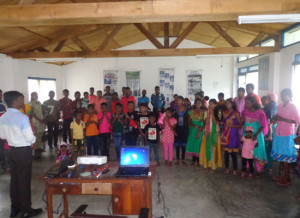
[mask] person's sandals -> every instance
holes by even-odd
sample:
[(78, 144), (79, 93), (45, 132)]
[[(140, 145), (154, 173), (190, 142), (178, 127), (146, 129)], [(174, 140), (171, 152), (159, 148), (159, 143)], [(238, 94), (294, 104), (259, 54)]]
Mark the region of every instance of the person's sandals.
[(224, 172), (224, 173), (228, 175), (229, 173), (230, 175), (230, 170), (229, 169), (225, 169)]
[(233, 174), (235, 176), (239, 175), (239, 173), (236, 169), (235, 171), (234, 169)]

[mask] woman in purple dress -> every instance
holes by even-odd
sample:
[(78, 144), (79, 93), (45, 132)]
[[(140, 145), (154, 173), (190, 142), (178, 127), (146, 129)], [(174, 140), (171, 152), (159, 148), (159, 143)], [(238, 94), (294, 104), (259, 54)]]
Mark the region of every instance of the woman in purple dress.
[(221, 143), (225, 152), (224, 154), (225, 162), (225, 169), (224, 174), (229, 174), (230, 173), (229, 168), (229, 154), (231, 155), (233, 164), (233, 175), (237, 175), (239, 174), (237, 170), (237, 152), (240, 150), (241, 146), (239, 131), (241, 124), (240, 113), (237, 111), (235, 103), (232, 99), (227, 99), (225, 103), (226, 109), (228, 109), (223, 112), (223, 121), (224, 127), (221, 136)]

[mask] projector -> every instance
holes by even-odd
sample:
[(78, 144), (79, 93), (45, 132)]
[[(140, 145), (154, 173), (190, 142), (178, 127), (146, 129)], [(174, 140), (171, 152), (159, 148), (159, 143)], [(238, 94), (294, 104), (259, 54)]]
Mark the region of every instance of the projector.
[(81, 156), (83, 157), (78, 157), (77, 159), (77, 163), (83, 165), (101, 165), (107, 163), (107, 156)]

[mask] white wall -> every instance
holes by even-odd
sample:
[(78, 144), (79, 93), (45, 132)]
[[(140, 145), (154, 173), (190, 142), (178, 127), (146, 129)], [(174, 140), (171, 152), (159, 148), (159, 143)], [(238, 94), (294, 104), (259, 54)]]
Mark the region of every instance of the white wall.
[(0, 88), (4, 91), (13, 90), (17, 90), (21, 92), (25, 95), (25, 99), (27, 102), (29, 98), (28, 91), (27, 78), (29, 77), (56, 78), (57, 93), (57, 97), (61, 97), (61, 93), (60, 93), (63, 88), (63, 81), (62, 68), (59, 66), (51, 64), (41, 63), (35, 61), (27, 60), (23, 60), (13, 59), (5, 55), (0, 54)]
[[(149, 95), (154, 92), (154, 86), (159, 85), (159, 67), (171, 67), (175, 68), (174, 92), (184, 96), (186, 96), (186, 70), (201, 69), (203, 70), (203, 89), (206, 95), (208, 95), (212, 98), (216, 98), (218, 93), (222, 91), (228, 97), (232, 95), (233, 61), (233, 57), (203, 57), (197, 58), (194, 56), (189, 57), (162, 57), (118, 58), (98, 58), (86, 59), (64, 66), (63, 69), (66, 79), (66, 86), (72, 94), (76, 91), (88, 91), (89, 87), (93, 86), (97, 90), (103, 90), (103, 70), (112, 69), (119, 70), (118, 92), (121, 93), (121, 86), (126, 86), (125, 71), (128, 70), (141, 70), (141, 89), (146, 89)], [(124, 47), (121, 49), (150, 49), (155, 48), (148, 40)], [(188, 40), (184, 40), (180, 46), (183, 48), (189, 48), (210, 47), (208, 46)], [(174, 39), (170, 39), (172, 44)]]
[[(264, 56), (269, 56), (269, 90), (258, 90), (258, 94), (261, 96), (270, 93), (274, 93), (279, 96), (281, 90), (285, 88), (292, 88), (293, 63), (295, 54), (300, 53), (300, 43), (294, 45), (283, 48), (278, 52), (265, 55)], [(259, 59), (263, 56), (258, 56), (249, 60), (238, 63), (235, 64), (235, 69), (248, 66), (254, 65), (259, 63)], [(234, 80), (236, 83), (237, 79), (237, 75), (236, 73)]]

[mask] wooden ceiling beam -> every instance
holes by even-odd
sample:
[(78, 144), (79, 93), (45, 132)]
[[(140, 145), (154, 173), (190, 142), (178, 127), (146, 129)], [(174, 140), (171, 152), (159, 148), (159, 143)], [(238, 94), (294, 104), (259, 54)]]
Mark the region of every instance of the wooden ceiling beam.
[(59, 52), (63, 47), (66, 41), (67, 40), (62, 40), (62, 42), (61, 40), (55, 48), (54, 48), (53, 52)]
[(189, 33), (197, 26), (198, 22), (193, 22), (191, 23), (190, 23), (188, 27), (183, 31), (181, 35), (177, 37), (177, 38), (172, 44), (170, 47), (171, 48), (176, 48), (186, 37), (186, 35), (187, 37)]
[(262, 32), (258, 34), (248, 45), (248, 47), (254, 46), (263, 40), (265, 36), (265, 33), (262, 33)]
[(121, 29), (122, 25), (120, 24), (116, 26), (112, 31), (101, 44), (97, 49), (98, 50), (103, 50), (113, 39), (118, 33)]
[(222, 1), (210, 0), (195, 1), (193, 0), (163, 0), (159, 1), (138, 1), (83, 3), (42, 4), (28, 5), (9, 5), (0, 7), (0, 26), (26, 26), (57, 25), (102, 24), (136, 23), (175, 22), (188, 22), (211, 21), (236, 21), (239, 15), (276, 14), (300, 13), (300, 4), (299, 0), (247, 0), (249, 1), (241, 0)]
[(149, 29), (146, 29), (143, 25), (143, 24), (136, 23), (134, 24), (140, 31), (140, 32), (144, 34), (146, 38), (148, 38), (150, 42), (152, 42), (153, 45), (158, 48), (164, 48), (164, 46), (147, 30)]
[(12, 57), (18, 59), (27, 59), (50, 58), (91, 58), (120, 57), (149, 57), (172, 56), (190, 56), (203, 55), (226, 54), (264, 54), (269, 53), (276, 52), (280, 51), (280, 47), (235, 47), (213, 48), (197, 48), (175, 49), (170, 48), (162, 49), (154, 49), (132, 50), (106, 50), (86, 52), (87, 51), (63, 52), (39, 52), (41, 53), (32, 52), (12, 53), (8, 55)]
[(91, 51), (89, 47), (81, 40), (76, 36), (72, 38), (72, 41), (79, 46), (82, 50), (83, 51)]
[(50, 52), (48, 50), (42, 47), (34, 49), (38, 51), (41, 52)]
[(164, 46), (165, 48), (169, 48), (169, 23), (167, 22), (165, 23), (164, 24)]
[(183, 23), (181, 22), (177, 22), (173, 24), (173, 32), (174, 36), (178, 36), (180, 33), (182, 26)]
[(225, 31), (215, 22), (208, 22), (213, 29), (223, 38), (232, 46), (235, 47), (240, 47), (240, 45)]
[(29, 5), (34, 4), (36, 0), (20, 0), (18, 4), (21, 5)]

